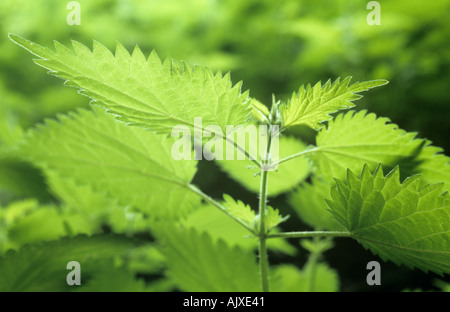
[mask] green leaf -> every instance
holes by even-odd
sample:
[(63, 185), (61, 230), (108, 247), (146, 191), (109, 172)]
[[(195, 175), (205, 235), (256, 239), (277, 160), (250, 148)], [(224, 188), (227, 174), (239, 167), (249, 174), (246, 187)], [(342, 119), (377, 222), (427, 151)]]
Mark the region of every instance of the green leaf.
[(65, 210), (53, 205), (41, 205), (35, 200), (25, 200), (14, 202), (0, 210), (0, 254), (11, 249), (18, 249), (23, 245), (46, 241), (54, 240), (68, 235), (73, 236), (79, 234), (92, 234), (93, 231), (89, 222), (80, 215)]
[(25, 244), (35, 243), (41, 241), (48, 241), (60, 238), (69, 234), (65, 226), (65, 219), (55, 207), (40, 207), (36, 206), (36, 209), (21, 218), (8, 227), (8, 247), (16, 249)]
[(241, 82), (233, 87), (229, 74), (224, 76), (220, 73), (214, 74), (209, 68), (197, 66), (193, 68), (183, 62), (168, 59), (163, 63), (154, 51), (147, 59), (137, 46), (131, 55), (119, 42), (114, 55), (103, 45), (94, 40), (93, 51), (76, 41), (72, 41), (74, 51), (55, 41), (55, 52), (15, 35), (9, 37), (16, 43), (39, 57), (35, 62), (39, 65), (50, 70), (52, 74), (67, 80), (66, 84), (80, 89), (81, 93), (93, 99), (126, 122), (142, 126), (160, 132), (171, 133), (173, 126), (185, 125), (194, 130), (194, 117), (202, 117), (203, 128), (209, 125), (217, 125), (225, 131), (226, 125), (243, 125), (251, 113), (248, 102), (248, 93), (241, 93)]
[[(268, 188), (268, 196), (276, 196), (291, 190), (305, 179), (310, 173), (310, 165), (308, 160), (304, 158), (298, 158), (279, 165), (276, 171), (269, 171)], [(251, 191), (259, 194), (260, 186), (259, 168), (249, 160), (239, 160), (221, 160), (217, 161), (220, 167), (235, 180)], [(271, 161), (276, 162), (285, 157), (306, 149), (306, 145), (297, 138), (283, 136), (279, 138), (279, 158), (274, 157)], [(260, 157), (252, 155), (256, 159), (260, 162)], [(248, 151), (249, 140), (246, 141)], [(259, 138), (258, 140), (258, 149), (259, 147)], [(227, 145), (231, 145), (229, 142)]]
[(365, 166), (359, 177), (349, 170), (345, 182), (336, 178), (336, 184), (331, 193), (333, 200), (327, 201), (335, 217), (350, 232), (352, 237), (384, 259), (388, 259), (396, 263), (419, 268), (425, 271), (432, 271), (438, 273), (450, 273), (450, 197), (447, 192), (443, 193), (443, 183), (421, 187), (420, 176), (413, 176), (400, 183), (400, 175), (398, 167), (384, 177), (381, 167), (370, 173), (368, 166)]
[(353, 171), (360, 171), (364, 164), (367, 164), (372, 171), (381, 163), (385, 168), (393, 168), (398, 165), (402, 168), (414, 168), (417, 164), (416, 158), (425, 144), (423, 140), (415, 139), (417, 133), (409, 133), (400, 129), (394, 124), (390, 123), (388, 118), (377, 118), (375, 114), (364, 111), (356, 112), (351, 111), (345, 114), (341, 114), (328, 123), (328, 127), (321, 130), (316, 138), (318, 150), (310, 155), (317, 167), (317, 174), (330, 182), (332, 177), (344, 178), (347, 168)]
[(73, 289), (67, 285), (66, 276), (70, 271), (66, 269), (68, 261), (76, 261), (80, 263), (82, 273), (81, 280), (82, 284), (90, 278), (101, 266), (105, 261), (124, 254), (138, 245), (138, 241), (117, 235), (98, 235), (93, 237), (80, 236), (73, 238), (66, 238), (56, 241), (24, 247), (17, 252), (10, 252), (0, 258), (0, 291), (7, 291), (11, 292), (22, 291), (68, 291)]
[(142, 279), (138, 279), (131, 273), (123, 269), (118, 269), (113, 266), (109, 268), (105, 269), (105, 267), (100, 268), (99, 272), (87, 283), (81, 287), (74, 288), (75, 291), (90, 292), (144, 292), (148, 291), (146, 287), (145, 283)]
[(436, 280), (434, 284), (436, 285), (436, 287), (440, 288), (442, 292), (450, 292), (450, 283), (442, 281), (443, 280)]
[(228, 212), (235, 217), (243, 221), (248, 225), (252, 225), (255, 219), (256, 215), (255, 211), (251, 209), (252, 208), (248, 205), (247, 205), (241, 201), (240, 200), (236, 201), (230, 196), (228, 194), (224, 194), (223, 196), (225, 203), (224, 201), (224, 206), (226, 207)]
[(321, 123), (332, 118), (330, 114), (342, 109), (346, 109), (356, 106), (351, 102), (362, 97), (359, 93), (375, 87), (387, 84), (387, 80), (375, 80), (363, 82), (359, 82), (349, 85), (351, 77), (347, 77), (341, 81), (339, 77), (333, 84), (329, 79), (323, 87), (319, 81), (313, 88), (309, 83), (306, 87), (302, 85), (297, 93), (294, 93), (289, 101), (280, 107), (283, 123), (283, 127), (285, 128), (297, 125), (307, 125), (313, 129), (318, 130), (322, 127)]
[(52, 198), (46, 189), (45, 182), (41, 172), (28, 163), (20, 159), (20, 156), (15, 151), (0, 149), (0, 189), (9, 190), (18, 195), (21, 196), (36, 198), (43, 201), (47, 201)]
[(281, 223), (286, 221), (289, 217), (289, 215), (285, 216), (283, 216), (280, 214), (278, 209), (274, 209), (273, 207), (269, 206), (268, 205), (266, 212), (266, 227), (267, 231), (269, 231), (277, 226)]
[(102, 226), (107, 225), (116, 233), (132, 233), (148, 229), (148, 225), (145, 221), (145, 216), (139, 211), (128, 205), (121, 205), (114, 197), (108, 196), (108, 193), (103, 190), (94, 191), (90, 186), (78, 183), (69, 177), (62, 177), (56, 172), (48, 169), (46, 172), (48, 184), (53, 194), (60, 200), (62, 204), (67, 210), (76, 214), (90, 224), (90, 226), (99, 230)]
[(164, 292), (173, 290), (173, 286), (170, 280), (164, 278), (158, 279), (154, 279), (147, 285), (143, 278), (138, 278), (135, 273), (123, 267), (117, 267), (112, 263), (108, 264), (103, 264), (87, 283), (81, 285), (83, 287), (72, 287), (74, 291), (79, 292)]
[(28, 200), (23, 200), (11, 203), (7, 206), (0, 209), (1, 225), (7, 227), (14, 224), (19, 220), (37, 209), (38, 205), (38, 201), (34, 199), (26, 199)]
[(4, 207), (0, 207), (0, 255), (6, 251), (13, 248), (18, 247), (11, 241), (9, 233), (10, 229), (16, 224), (28, 216), (28, 215), (36, 210), (39, 204), (38, 204), (37, 200), (29, 199), (25, 200), (13, 202), (8, 205)]
[(326, 263), (317, 263), (314, 267), (307, 263), (301, 271), (296, 267), (292, 265), (281, 265), (274, 268), (271, 281), (271, 291), (278, 292), (335, 292), (339, 291), (339, 278), (337, 272), (329, 267)]
[(258, 268), (253, 252), (247, 252), (237, 247), (231, 248), (226, 243), (221, 240), (214, 242), (206, 233), (200, 234), (194, 230), (184, 229), (176, 229), (169, 226), (165, 226), (154, 232), (163, 244), (163, 252), (167, 259), (168, 275), (177, 285), (182, 291), (197, 292), (197, 291), (218, 292), (249, 292), (260, 291)]
[(422, 175), (423, 179), (426, 183), (437, 183), (444, 182), (444, 190), (450, 192), (450, 158), (442, 153), (443, 149), (439, 147), (432, 146), (430, 141), (426, 141), (426, 143), (424, 147), (419, 154), (415, 159), (416, 167), (412, 168), (411, 173), (417, 173)]
[(0, 89), (2, 94), (2, 99), (0, 99), (0, 151), (6, 147), (12, 147), (19, 143), (23, 136), (24, 131), (22, 127), (19, 123), (15, 115), (11, 113), (10, 109), (8, 109), (8, 105), (5, 100), (5, 96), (4, 94), (8, 92), (0, 85)]
[(311, 253), (308, 261), (312, 262), (316, 262), (318, 258), (319, 257), (325, 252), (329, 250), (335, 246), (331, 237), (326, 237), (328, 238), (320, 239), (303, 239), (300, 241), (300, 245)]
[(258, 122), (269, 124), (269, 118), (270, 112), (266, 105), (262, 104), (262, 103), (255, 99), (251, 98), (250, 101), (250, 105), (252, 109), (252, 117)]
[(59, 116), (59, 122), (51, 120), (31, 133), (20, 151), (45, 171), (55, 171), (62, 177), (70, 178), (83, 185), (89, 185), (94, 190), (107, 193), (110, 197), (119, 200), (120, 204), (133, 206), (154, 217), (171, 217), (178, 216), (191, 207), (199, 202), (199, 198), (186, 187), (192, 179), (196, 171), (196, 161), (175, 161), (171, 156), (171, 148), (174, 140), (137, 127), (128, 127), (114, 120), (112, 115), (107, 114), (98, 108), (95, 112), (83, 110), (73, 114)]
[(331, 184), (318, 179), (313, 179), (311, 183), (307, 182), (302, 183), (300, 187), (294, 191), (290, 193), (289, 200), (290, 205), (298, 215), (301, 220), (313, 228), (319, 230), (323, 229), (330, 230), (341, 230), (343, 229), (342, 225), (338, 222), (330, 212), (325, 200), (330, 198), (330, 192)]
[[(238, 247), (247, 250), (256, 250), (258, 247), (258, 240), (250, 234), (248, 230), (243, 227), (217, 208), (210, 205), (202, 205), (179, 222), (182, 227), (192, 229), (201, 232), (207, 233), (215, 243), (222, 239), (229, 247)], [(226, 201), (223, 204), (233, 215), (248, 223), (253, 228), (256, 214), (246, 205), (240, 201), (236, 201), (225, 194)], [(267, 241), (267, 246), (270, 250), (284, 253), (292, 256), (296, 254), (296, 248), (283, 239), (272, 239)], [(248, 214), (252, 219), (244, 217)]]

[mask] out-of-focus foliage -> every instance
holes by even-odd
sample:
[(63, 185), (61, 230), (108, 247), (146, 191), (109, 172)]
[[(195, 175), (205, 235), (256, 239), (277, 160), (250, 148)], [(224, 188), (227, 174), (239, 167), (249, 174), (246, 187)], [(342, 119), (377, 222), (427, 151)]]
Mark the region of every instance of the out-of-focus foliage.
[[(449, 0), (435, 0), (425, 3), (419, 0), (381, 1), (381, 26), (367, 26), (365, 2), (342, 0), (279, 0), (113, 0), (81, 0), (81, 25), (69, 26), (66, 21), (69, 10), (65, 8), (69, 1), (51, 0), (40, 1), (18, 0), (1, 0), (0, 5), (0, 256), (5, 251), (66, 236), (107, 232), (124, 233), (148, 232), (153, 225), (141, 212), (117, 202), (101, 192), (50, 171), (44, 176), (38, 169), (19, 159), (18, 146), (25, 131), (47, 118), (81, 107), (87, 107), (89, 100), (77, 94), (75, 89), (62, 87), (59, 80), (48, 76), (33, 64), (28, 53), (18, 48), (8, 38), (7, 33), (14, 33), (45, 46), (52, 46), (53, 39), (69, 45), (71, 39), (79, 41), (91, 48), (93, 39), (100, 41), (113, 51), (118, 40), (131, 52), (136, 42), (146, 55), (155, 48), (162, 58), (169, 56), (195, 64), (207, 65), (214, 70), (231, 71), (233, 84), (243, 79), (243, 90), (250, 89), (251, 96), (266, 104), (271, 102), (272, 93), (285, 100), (303, 84), (353, 75), (355, 81), (386, 79), (391, 82), (381, 90), (373, 90), (369, 101), (362, 99), (356, 106), (387, 117), (404, 129), (419, 132), (419, 137), (426, 137), (449, 152), (450, 146), (449, 102), (450, 64), (450, 24), (448, 20)], [(164, 256), (154, 247), (132, 255), (126, 269), (115, 270), (117, 281), (123, 281), (123, 289), (148, 290), (175, 290), (174, 281), (183, 281), (181, 289), (190, 289), (188, 275), (199, 268), (188, 267), (191, 271), (185, 273), (184, 263), (169, 262), (169, 274), (163, 276)], [(277, 267), (273, 277), (283, 281), (280, 290), (304, 290), (308, 279), (309, 270), (307, 265), (302, 270), (289, 265)], [(212, 245), (210, 257), (222, 246), (230, 258), (238, 254), (234, 248), (235, 237), (215, 237), (216, 229), (207, 224), (202, 230), (210, 236), (189, 234)], [(317, 275), (333, 281), (319, 288), (325, 290), (338, 290), (337, 274), (324, 263), (319, 263)], [(107, 270), (93, 277), (89, 289), (112, 289), (111, 276)], [(219, 186), (237, 198), (246, 191), (238, 184), (225, 179)], [(131, 270), (151, 274), (150, 288), (127, 274)], [(323, 217), (304, 210), (299, 213), (311, 227)], [(270, 248), (291, 255), (296, 253), (287, 242), (281, 241)], [(292, 203), (314, 206), (321, 196), (313, 194), (311, 198), (292, 199)], [(211, 181), (221, 173), (200, 171), (198, 180)], [(424, 167), (436, 151), (429, 148), (424, 156)], [(238, 247), (246, 250), (255, 248), (251, 240)], [(289, 129), (289, 134), (294, 135), (308, 131), (301, 128)], [(168, 253), (177, 251), (180, 245), (169, 245)], [(193, 217), (183, 224), (189, 228), (189, 222), (199, 222)], [(155, 279), (154, 274), (161, 274), (161, 279)], [(210, 190), (219, 185), (211, 183)], [(436, 166), (428, 170), (440, 171)], [(302, 192), (309, 194), (307, 186)], [(220, 245), (213, 243), (220, 238)], [(198, 215), (204, 207), (197, 209)]]
[[(386, 79), (392, 83), (381, 92), (376, 92), (368, 104), (370, 110), (391, 119), (407, 130), (418, 130), (425, 136), (432, 138), (436, 145), (449, 149), (445, 134), (450, 132), (446, 111), (450, 97), (447, 88), (450, 78), (450, 25), (448, 18), (450, 3), (446, 0), (431, 1), (425, 5), (419, 0), (402, 0), (381, 2), (381, 26), (367, 26), (365, 3), (342, 0), (331, 1), (319, 0), (314, 2), (299, 0), (272, 1), (268, 0), (188, 0), (184, 1), (172, 0), (132, 1), (80, 0), (81, 14), (81, 25), (71, 26), (66, 24), (67, 3), (56, 0), (33, 2), (25, 0), (3, 0), (0, 5), (0, 47), (2, 52), (0, 56), (2, 108), (22, 125), (28, 126), (43, 117), (87, 103), (85, 99), (77, 97), (72, 90), (58, 87), (60, 83), (52, 79), (38, 82), (44, 73), (29, 70), (32, 65), (25, 52), (18, 53), (5, 35), (9, 32), (15, 33), (48, 47), (53, 39), (67, 44), (70, 38), (89, 45), (94, 38), (112, 49), (119, 40), (130, 50), (137, 41), (146, 53), (155, 48), (163, 56), (170, 56), (225, 71), (232, 70), (234, 82), (243, 79), (245, 89), (249, 88), (253, 96), (268, 104), (272, 93), (285, 95), (305, 83), (348, 75), (355, 76), (355, 80)], [(21, 64), (20, 69), (14, 64)]]

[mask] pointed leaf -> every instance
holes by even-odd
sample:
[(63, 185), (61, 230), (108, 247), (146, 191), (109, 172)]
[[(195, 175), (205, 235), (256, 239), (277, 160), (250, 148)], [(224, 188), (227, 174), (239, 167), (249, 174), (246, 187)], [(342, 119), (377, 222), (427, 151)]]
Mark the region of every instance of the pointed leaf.
[(223, 196), (225, 201), (224, 205), (229, 213), (243, 221), (249, 225), (253, 223), (255, 219), (256, 213), (255, 215), (255, 211), (252, 210), (250, 206), (245, 204), (241, 201), (240, 200), (236, 201), (230, 196), (228, 194), (224, 194)]
[(447, 192), (443, 193), (443, 183), (421, 187), (420, 176), (413, 176), (400, 183), (398, 167), (383, 178), (381, 166), (371, 174), (369, 168), (365, 166), (360, 176), (355, 178), (353, 173), (349, 172), (347, 179), (335, 187), (333, 199), (328, 202), (333, 213), (340, 222), (351, 232), (351, 236), (384, 259), (388, 259), (396, 263), (419, 268), (425, 271), (432, 271), (440, 274), (445, 273), (450, 273), (450, 197)]
[(268, 205), (266, 212), (266, 227), (267, 231), (269, 231), (273, 228), (277, 226), (281, 223), (286, 221), (289, 217), (289, 215), (285, 216), (283, 216), (280, 214), (278, 209), (274, 209), (273, 207), (269, 206)]
[(258, 267), (253, 253), (244, 251), (236, 247), (232, 248), (221, 240), (217, 242), (213, 242), (207, 234), (200, 234), (193, 230), (176, 229), (167, 226), (156, 231), (156, 235), (163, 243), (163, 252), (167, 260), (168, 270), (168, 274), (175, 282), (181, 290), (193, 292), (202, 291), (213, 292), (217, 291), (248, 292), (260, 291), (259, 280)]
[[(355, 172), (360, 171), (364, 164), (367, 164), (372, 171), (381, 163), (385, 168), (393, 168), (398, 165), (404, 170), (415, 168), (418, 163), (416, 158), (425, 144), (424, 140), (416, 139), (416, 133), (410, 133), (400, 129), (394, 124), (390, 123), (388, 118), (377, 118), (375, 114), (364, 111), (356, 112), (351, 111), (345, 114), (341, 114), (328, 123), (328, 127), (321, 130), (316, 138), (318, 150), (310, 155), (317, 167), (319, 175), (329, 180), (333, 177), (342, 179), (345, 175), (347, 168)], [(418, 172), (407, 172), (411, 175)]]
[(175, 161), (171, 156), (172, 139), (137, 127), (128, 127), (114, 120), (112, 116), (106, 113), (100, 108), (94, 112), (80, 109), (79, 113), (67, 115), (61, 115), (58, 122), (51, 120), (31, 133), (21, 151), (26, 157), (48, 172), (55, 171), (61, 176), (70, 178), (77, 181), (82, 185), (90, 185), (94, 190), (105, 192), (125, 205), (133, 206), (155, 217), (161, 216), (172, 217), (179, 215), (199, 200), (187, 187), (196, 172), (196, 161)]
[(56, 52), (15, 35), (10, 35), (11, 40), (39, 57), (35, 62), (39, 65), (50, 70), (52, 74), (67, 80), (66, 84), (78, 88), (81, 93), (91, 98), (128, 123), (135, 124), (161, 132), (170, 133), (175, 125), (185, 125), (194, 130), (194, 117), (202, 117), (203, 128), (208, 125), (217, 125), (225, 131), (225, 125), (237, 125), (245, 123), (251, 111), (249, 107), (247, 93), (241, 93), (241, 83), (233, 86), (228, 74), (224, 76), (220, 73), (214, 74), (209, 68), (197, 66), (193, 68), (184, 63), (168, 59), (163, 63), (154, 51), (147, 59), (137, 46), (131, 55), (122, 45), (118, 44), (114, 55), (100, 43), (94, 41), (92, 51), (78, 42), (72, 41), (74, 51), (55, 41)]
[(339, 77), (333, 84), (329, 79), (323, 87), (319, 81), (314, 87), (302, 85), (297, 93), (294, 93), (289, 101), (280, 107), (283, 123), (285, 128), (297, 125), (307, 125), (313, 129), (318, 130), (322, 127), (321, 122), (329, 120), (332, 118), (330, 114), (339, 110), (351, 108), (355, 106), (352, 101), (360, 99), (362, 96), (357, 93), (366, 91), (372, 88), (389, 83), (385, 80), (375, 80), (363, 82), (358, 82), (352, 85), (348, 85), (352, 77), (347, 77), (341, 81)]
[(90, 278), (102, 265), (102, 261), (108, 260), (114, 257), (119, 256), (132, 249), (140, 243), (136, 240), (117, 235), (99, 235), (91, 237), (81, 236), (73, 238), (66, 238), (56, 241), (24, 247), (17, 252), (9, 252), (0, 259), (0, 291), (67, 291), (71, 290), (71, 286), (67, 286), (66, 277), (69, 272), (66, 267), (69, 261), (76, 261), (80, 263), (82, 274), (82, 283)]

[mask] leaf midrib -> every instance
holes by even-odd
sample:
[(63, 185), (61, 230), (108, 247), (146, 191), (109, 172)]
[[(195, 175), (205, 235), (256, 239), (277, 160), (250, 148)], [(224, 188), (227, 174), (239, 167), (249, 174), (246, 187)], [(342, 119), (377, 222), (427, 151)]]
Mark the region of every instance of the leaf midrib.
[[(440, 255), (450, 255), (450, 251), (440, 251), (428, 250), (411, 248), (390, 243), (380, 241), (373, 239), (368, 238), (364, 236), (360, 236), (353, 234), (356, 233), (355, 231), (350, 233), (350, 236), (354, 238), (355, 239), (365, 241), (379, 245), (386, 246), (391, 248), (395, 248), (408, 251), (409, 252), (424, 253)], [(413, 254), (407, 254), (410, 256), (418, 258), (424, 260), (430, 261), (430, 259), (417, 256)], [(436, 261), (434, 261), (443, 264), (448, 265), (447, 263), (443, 263)]]

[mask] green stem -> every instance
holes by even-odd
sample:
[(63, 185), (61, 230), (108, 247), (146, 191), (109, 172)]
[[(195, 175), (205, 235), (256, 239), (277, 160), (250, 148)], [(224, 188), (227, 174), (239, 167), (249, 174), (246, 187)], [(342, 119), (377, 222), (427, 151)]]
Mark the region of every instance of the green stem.
[(268, 263), (267, 252), (265, 226), (265, 219), (266, 201), (267, 191), (268, 171), (262, 171), (261, 174), (260, 195), (259, 204), (259, 215), (260, 219), (259, 228), (259, 257), (260, 271), (262, 291), (267, 292), (269, 291), (268, 274)]
[(266, 227), (265, 220), (267, 205), (268, 174), (267, 170), (270, 163), (270, 156), (272, 141), (272, 133), (273, 129), (272, 126), (269, 126), (267, 142), (266, 153), (265, 158), (261, 167), (260, 193), (259, 200), (259, 256), (260, 272), (262, 291), (267, 293), (269, 290), (269, 283), (268, 272), (269, 264), (267, 255), (266, 236)]
[(187, 187), (192, 191), (203, 198), (203, 199), (217, 208), (223, 212), (235, 221), (244, 227), (254, 235), (259, 237), (259, 233), (258, 233), (244, 222), (238, 218), (237, 218), (228, 212), (227, 208), (206, 194), (194, 185), (188, 183)]
[(268, 268), (269, 266), (267, 254), (266, 237), (260, 237), (259, 242), (259, 255), (260, 269), (261, 281), (262, 291), (265, 292), (269, 292)]
[(284, 232), (280, 233), (270, 234), (266, 236), (267, 239), (272, 238), (298, 238), (319, 237), (350, 237), (351, 233), (347, 232), (337, 231), (304, 231), (302, 232)]
[(296, 158), (312, 153), (314, 153), (320, 151), (319, 147), (315, 147), (308, 150), (305, 150), (301, 152), (288, 156), (280, 160), (276, 163), (272, 164), (275, 166)]
[[(309, 292), (313, 292), (315, 287), (315, 282), (317, 269), (317, 265), (320, 255), (321, 257), (322, 252), (318, 252), (312, 252), (309, 257), (307, 265), (309, 269)], [(312, 239), (316, 242), (320, 239), (319, 237), (315, 237)]]

